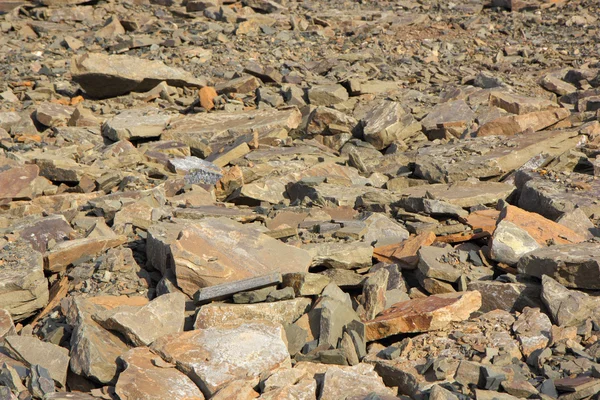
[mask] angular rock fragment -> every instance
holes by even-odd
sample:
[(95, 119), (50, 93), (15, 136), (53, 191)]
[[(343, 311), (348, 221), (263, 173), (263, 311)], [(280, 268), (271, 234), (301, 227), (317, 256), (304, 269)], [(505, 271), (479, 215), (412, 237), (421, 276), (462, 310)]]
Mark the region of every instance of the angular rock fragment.
[(162, 364), (156, 362), (158, 357), (147, 348), (141, 347), (130, 350), (119, 357), (126, 369), (119, 376), (115, 389), (116, 394), (121, 398), (131, 399), (138, 398), (146, 398), (184, 400), (205, 400), (204, 395), (192, 380), (173, 366), (165, 368)]
[(111, 237), (91, 238), (77, 239), (65, 241), (58, 244), (46, 253), (44, 257), (44, 269), (53, 272), (64, 271), (70, 265), (78, 260), (82, 259), (120, 245), (127, 241), (126, 237), (117, 235), (113, 233)]
[(320, 399), (325, 400), (334, 400), (339, 398), (339, 394), (342, 393), (348, 398), (351, 396), (365, 396), (371, 394), (375, 394), (379, 396), (391, 396), (395, 393), (384, 385), (383, 381), (375, 371), (373, 371), (373, 366), (365, 364), (360, 364), (354, 367), (345, 369), (334, 367), (328, 368), (323, 377), (323, 387)]
[(62, 126), (66, 126), (72, 115), (75, 109), (74, 107), (48, 102), (44, 102), (38, 106), (35, 112), (35, 117), (38, 122), (43, 125), (49, 127)]
[(193, 156), (189, 156), (184, 158), (174, 158), (169, 160), (169, 168), (174, 172), (185, 175), (186, 184), (201, 184), (212, 185), (216, 184), (223, 175), (221, 169), (212, 163)]
[(501, 117), (488, 122), (479, 128), (476, 136), (488, 136), (495, 135), (512, 136), (526, 131), (530, 129), (534, 131), (538, 131), (553, 125), (566, 118), (570, 115), (569, 111), (560, 107), (559, 109), (534, 112), (525, 114)]
[(595, 317), (599, 314), (600, 299), (588, 295), (582, 292), (568, 289), (550, 277), (545, 274), (542, 278), (542, 287), (541, 298), (548, 309), (553, 320), (558, 326), (577, 326), (587, 319)]
[(183, 86), (198, 87), (206, 86), (206, 81), (194, 77), (184, 70), (167, 66), (160, 61), (154, 61), (142, 59), (126, 55), (107, 55), (99, 53), (87, 53), (80, 56), (76, 56), (71, 59), (71, 73), (74, 81), (80, 84), (89, 96), (97, 98), (105, 98), (118, 96), (134, 91), (148, 91), (164, 80), (168, 85), (179, 87)]
[(291, 272), (306, 272), (311, 262), (311, 256), (305, 251), (282, 243), (254, 229), (224, 218), (207, 218), (196, 224), (183, 228), (177, 241), (170, 245), (173, 260), (173, 264), (178, 286), (189, 296), (193, 296), (199, 288), (247, 278), (274, 272), (286, 273)]
[(310, 244), (302, 247), (312, 256), (312, 266), (324, 265), (330, 268), (355, 269), (372, 265), (373, 248), (369, 245), (365, 243), (354, 243), (350, 244), (342, 243), (322, 243), (320, 244)]
[(481, 294), (475, 290), (470, 292), (454, 293), (432, 296), (420, 299), (415, 299), (395, 304), (374, 319), (365, 323), (368, 341), (376, 340), (393, 335), (401, 333), (424, 332), (441, 329), (452, 321), (461, 321), (467, 319), (471, 313), (477, 311), (481, 306)]
[(540, 98), (535, 98), (512, 94), (505, 92), (492, 92), (490, 95), (490, 105), (499, 107), (513, 114), (517, 114), (519, 115), (546, 110), (559, 107), (559, 105), (551, 101)]
[(162, 112), (158, 109), (152, 107), (124, 110), (114, 117), (104, 122), (102, 126), (102, 135), (114, 141), (125, 140), (136, 140), (159, 137), (172, 118), (169, 114)]
[(519, 260), (518, 267), (519, 272), (539, 278), (546, 276), (554, 278), (561, 284), (570, 288), (596, 290), (600, 289), (600, 283), (597, 278), (600, 265), (600, 245), (595, 243), (579, 243), (581, 244), (562, 245), (539, 249), (531, 252), (525, 255)]
[(169, 362), (176, 363), (179, 369), (187, 375), (199, 386), (206, 397), (212, 396), (222, 387), (236, 379), (254, 377), (281, 367), (291, 367), (290, 357), (285, 344), (285, 335), (282, 325), (266, 321), (259, 322), (247, 322), (197, 330), (164, 336), (152, 344), (152, 350), (158, 353)]
[(439, 104), (434, 107), (426, 117), (421, 120), (424, 130), (430, 140), (443, 138), (460, 137), (467, 131), (475, 117), (475, 113), (464, 100), (458, 100)]
[(527, 357), (536, 350), (543, 349), (547, 346), (550, 341), (550, 332), (553, 325), (547, 315), (543, 313), (537, 308), (532, 308), (526, 307), (513, 325), (513, 330), (520, 342), (523, 354)]
[(390, 101), (383, 101), (375, 104), (362, 118), (360, 122), (363, 129), (363, 135), (365, 140), (373, 145), (376, 149), (380, 150), (384, 149), (394, 142), (400, 140), (406, 139), (414, 134), (418, 130), (418, 126), (413, 126), (414, 120), (413, 116), (402, 107), (399, 103)]
[(10, 201), (12, 200), (31, 199), (40, 193), (35, 188), (35, 184), (39, 174), (39, 167), (36, 165), (26, 165), (22, 166), (17, 166), (0, 171), (0, 185), (3, 189), (0, 193), (0, 202)]

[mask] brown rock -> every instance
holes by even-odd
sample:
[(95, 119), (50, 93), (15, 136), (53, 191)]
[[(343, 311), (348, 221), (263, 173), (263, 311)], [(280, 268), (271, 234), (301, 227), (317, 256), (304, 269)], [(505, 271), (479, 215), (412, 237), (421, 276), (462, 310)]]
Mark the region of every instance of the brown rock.
[(430, 231), (428, 231), (406, 240), (400, 243), (375, 248), (373, 252), (373, 257), (380, 262), (395, 263), (399, 263), (403, 268), (410, 269), (416, 269), (419, 259), (417, 252), (423, 246), (429, 246), (435, 241), (436, 237), (434, 233)]
[(205, 400), (204, 396), (194, 382), (183, 373), (177, 370), (175, 366), (165, 368), (155, 361), (158, 357), (147, 348), (141, 347), (130, 350), (119, 357), (126, 369), (119, 376), (115, 389), (116, 394), (123, 399), (156, 399), (191, 400)]
[(512, 136), (526, 131), (530, 129), (533, 131), (538, 131), (550, 126), (568, 117), (571, 113), (566, 109), (560, 108), (553, 110), (548, 110), (518, 115), (507, 116), (492, 120), (481, 126), (477, 133), (477, 136), (484, 136), (497, 135)]
[(0, 193), (0, 202), (4, 200), (9, 200), (32, 199), (37, 194), (34, 188), (34, 185), (39, 173), (39, 167), (36, 165), (26, 165), (24, 166), (17, 166), (4, 170), (0, 172), (0, 185), (3, 189)]
[(218, 96), (218, 94), (214, 87), (207, 86), (199, 89), (199, 98), (200, 104), (203, 108), (207, 110), (211, 110), (215, 108), (214, 102), (214, 98)]
[(492, 92), (490, 95), (490, 105), (499, 107), (511, 113), (520, 115), (535, 112), (546, 110), (553, 108), (559, 108), (558, 104), (542, 98), (536, 98), (507, 93), (508, 92)]
[(55, 272), (64, 271), (67, 267), (81, 258), (91, 255), (97, 254), (107, 249), (121, 245), (127, 241), (127, 237), (114, 235), (113, 237), (76, 239), (62, 242), (58, 244), (45, 254), (44, 259), (44, 268), (48, 271)]
[(395, 304), (374, 319), (365, 323), (366, 329), (366, 340), (372, 341), (401, 333), (424, 332), (441, 329), (453, 321), (461, 321), (467, 319), (471, 313), (477, 311), (481, 306), (481, 294), (476, 291), (437, 295), (419, 299), (415, 299)]

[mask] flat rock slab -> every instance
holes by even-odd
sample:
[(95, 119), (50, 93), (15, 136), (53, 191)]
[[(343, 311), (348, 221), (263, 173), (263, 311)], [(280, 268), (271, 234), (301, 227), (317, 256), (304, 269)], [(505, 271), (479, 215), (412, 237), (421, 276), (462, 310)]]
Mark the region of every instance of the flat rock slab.
[(42, 254), (33, 250), (29, 244), (23, 241), (12, 243), (6, 244), (0, 253), (0, 309), (8, 310), (15, 321), (20, 321), (32, 315), (47, 304), (49, 298), (48, 283), (44, 275)]
[(189, 377), (174, 367), (164, 366), (161, 358), (147, 348), (141, 347), (130, 350), (120, 357), (125, 366), (125, 370), (120, 373), (115, 389), (116, 394), (122, 399), (162, 399), (185, 400), (204, 400), (205, 398), (201, 391)]
[(241, 137), (248, 136), (248, 141), (254, 141), (256, 132), (258, 141), (265, 140), (271, 136), (278, 137), (283, 131), (286, 137), (289, 130), (297, 128), (301, 122), (302, 116), (298, 109), (292, 108), (280, 111), (276, 109), (256, 110), (232, 113), (222, 112), (200, 114), (182, 117), (173, 121), (161, 137), (165, 140), (177, 140), (190, 146), (194, 155), (204, 158), (215, 152), (217, 152)]
[(26, 165), (22, 166), (17, 166), (4, 170), (0, 172), (0, 185), (3, 189), (0, 193), (0, 202), (5, 201), (27, 199), (31, 199), (35, 197), (36, 192), (34, 188), (34, 184), (39, 175), (39, 167), (36, 165)]
[(365, 323), (366, 329), (366, 340), (371, 341), (378, 340), (386, 337), (402, 333), (426, 332), (432, 330), (438, 330), (443, 328), (453, 321), (462, 321), (468, 318), (472, 312), (478, 311), (481, 306), (481, 294), (475, 290), (470, 292), (453, 293), (430, 296), (425, 298), (415, 299), (395, 304), (390, 308), (385, 310), (374, 319)]
[(58, 383), (63, 387), (65, 387), (69, 362), (69, 350), (54, 344), (42, 341), (35, 336), (9, 336), (5, 338), (4, 348), (14, 358), (25, 363), (29, 366), (35, 365), (39, 365), (48, 370), (52, 379)]
[(596, 243), (581, 243), (565, 245), (554, 246), (533, 251), (523, 256), (518, 263), (518, 269), (520, 273), (541, 278), (545, 275), (549, 276), (557, 280), (561, 284), (569, 288), (596, 290), (600, 290), (600, 281), (598, 278), (600, 271), (600, 244)]
[(80, 56), (74, 56), (71, 60), (71, 72), (73, 80), (80, 84), (89, 96), (97, 98), (105, 98), (118, 96), (134, 91), (148, 91), (164, 80), (168, 85), (180, 87), (182, 86), (199, 87), (207, 86), (205, 81), (194, 77), (189, 73), (183, 70), (167, 66), (160, 61), (153, 61), (125, 55), (107, 55), (99, 53), (87, 53)]
[(196, 329), (201, 329), (221, 326), (233, 322), (261, 320), (267, 320), (285, 325), (291, 324), (303, 315), (311, 306), (312, 300), (308, 298), (297, 298), (295, 299), (268, 303), (246, 304), (236, 304), (214, 303), (205, 305), (201, 307), (196, 316), (194, 327)]
[(75, 107), (63, 105), (58, 103), (44, 102), (37, 107), (35, 113), (35, 119), (41, 124), (47, 127), (66, 126), (72, 115), (75, 110)]
[(150, 107), (145, 108), (125, 110), (103, 123), (102, 128), (102, 135), (114, 141), (125, 140), (136, 140), (150, 138), (156, 138), (160, 136), (162, 132), (171, 120), (172, 116), (157, 108)]
[(467, 180), (471, 176), (479, 179), (486, 178), (501, 177), (522, 166), (534, 156), (542, 152), (555, 156), (577, 146), (580, 140), (578, 132), (574, 131), (545, 131), (543, 132), (519, 135), (509, 138), (498, 136), (464, 139), (457, 143), (421, 148), (417, 152), (415, 175), (434, 183), (449, 183)]
[(181, 293), (169, 293), (156, 298), (149, 303), (137, 309), (119, 311), (108, 318), (102, 325), (108, 329), (122, 333), (128, 340), (136, 346), (150, 345), (153, 341), (162, 336), (183, 331), (185, 316), (185, 308), (186, 296)]
[(320, 398), (322, 400), (336, 400), (340, 398), (340, 393), (343, 393), (345, 398), (353, 396), (369, 396), (377, 395), (377, 399), (381, 396), (393, 396), (395, 392), (390, 388), (386, 387), (382, 379), (374, 370), (372, 365), (364, 364), (359, 364), (353, 367), (344, 369), (333, 366), (327, 369), (323, 378), (323, 386)]
[(467, 286), (468, 290), (476, 290), (480, 292), (482, 296), (482, 305), (479, 311), (484, 312), (492, 311), (497, 309), (512, 312), (516, 311), (521, 312), (524, 307), (541, 307), (542, 303), (540, 297), (541, 289), (541, 285), (531, 282), (523, 283), (521, 282), (509, 283), (497, 281), (480, 281), (471, 281)]
[(203, 184), (212, 185), (216, 184), (223, 175), (221, 168), (210, 162), (193, 156), (189, 156), (184, 158), (174, 158), (169, 160), (168, 165), (171, 171), (179, 174), (183, 174), (187, 184)]
[(510, 184), (498, 182), (476, 182), (466, 181), (449, 184), (437, 184), (417, 186), (401, 190), (400, 192), (403, 196), (414, 197), (425, 197), (429, 193), (431, 199), (440, 200), (453, 205), (465, 208), (472, 207), (478, 205), (494, 205), (501, 199), (505, 199), (514, 191), (515, 187)]
[(424, 246), (429, 246), (434, 243), (436, 236), (433, 232), (427, 231), (399, 243), (376, 247), (373, 252), (373, 257), (380, 262), (386, 262), (392, 264), (397, 263), (404, 269), (415, 269), (417, 266), (419, 261), (418, 250)]
[(415, 121), (413, 116), (402, 107), (400, 103), (391, 101), (380, 101), (375, 103), (360, 121), (363, 131), (364, 139), (371, 144), (378, 150), (384, 149), (395, 141), (402, 140), (407, 138), (414, 134), (417, 129), (413, 124)]
[(44, 260), (44, 266), (47, 271), (55, 272), (64, 271), (70, 265), (80, 259), (88, 257), (99, 253), (105, 250), (121, 245), (127, 241), (127, 237), (114, 234), (114, 237), (96, 238), (89, 238), (77, 239), (61, 242), (49, 251), (45, 253)]
[(282, 325), (267, 321), (247, 322), (218, 327), (197, 330), (165, 336), (153, 343), (152, 350), (158, 353), (169, 362), (176, 363), (179, 369), (190, 377), (202, 390), (206, 397), (210, 397), (217, 391), (228, 383), (237, 379), (255, 377), (281, 367), (291, 367), (291, 362), (285, 341), (285, 332)]
[(311, 257), (307, 251), (287, 245), (262, 233), (254, 228), (223, 218), (207, 218), (194, 225), (183, 227), (178, 240), (170, 246), (174, 263), (174, 270), (178, 286), (189, 296), (193, 296), (199, 288), (263, 275), (273, 272), (287, 273), (292, 272), (307, 272), (311, 262)]
[(335, 242), (327, 243), (309, 244), (302, 247), (307, 250), (312, 257), (312, 266), (316, 266), (323, 265), (329, 268), (352, 269), (356, 269), (372, 265), (373, 247), (366, 243), (360, 242), (351, 243)]

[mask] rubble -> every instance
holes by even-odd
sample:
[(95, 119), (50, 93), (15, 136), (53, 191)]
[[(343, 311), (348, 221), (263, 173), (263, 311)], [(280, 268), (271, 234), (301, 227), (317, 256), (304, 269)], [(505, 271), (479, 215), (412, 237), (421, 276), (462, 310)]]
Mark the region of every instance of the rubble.
[(592, 0), (395, 1), (145, 0), (129, 2), (86, 2), (82, 0), (0, 1), (0, 339), (0, 399), (293, 399), (406, 400), (527, 399), (595, 400), (600, 389), (600, 332), (598, 260), (600, 205), (600, 63), (597, 56), (600, 6)]

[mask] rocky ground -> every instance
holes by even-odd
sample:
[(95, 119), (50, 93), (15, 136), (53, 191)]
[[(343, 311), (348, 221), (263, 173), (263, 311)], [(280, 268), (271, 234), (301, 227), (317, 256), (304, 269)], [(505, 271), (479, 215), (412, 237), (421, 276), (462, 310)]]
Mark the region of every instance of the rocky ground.
[(183, 0), (87, 1), (81, 0), (0, 1), (0, 399), (176, 399), (419, 400), (600, 399), (600, 123), (600, 6), (596, 0)]

